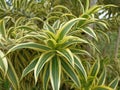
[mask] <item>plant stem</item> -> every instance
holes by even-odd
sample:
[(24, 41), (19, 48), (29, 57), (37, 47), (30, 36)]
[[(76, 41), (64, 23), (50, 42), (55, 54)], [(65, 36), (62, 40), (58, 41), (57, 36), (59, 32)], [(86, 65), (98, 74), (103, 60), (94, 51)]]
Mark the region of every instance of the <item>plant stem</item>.
[(117, 43), (116, 41), (115, 52), (114, 60), (116, 63), (117, 59), (118, 53), (120, 40), (120, 28), (119, 26), (118, 32)]

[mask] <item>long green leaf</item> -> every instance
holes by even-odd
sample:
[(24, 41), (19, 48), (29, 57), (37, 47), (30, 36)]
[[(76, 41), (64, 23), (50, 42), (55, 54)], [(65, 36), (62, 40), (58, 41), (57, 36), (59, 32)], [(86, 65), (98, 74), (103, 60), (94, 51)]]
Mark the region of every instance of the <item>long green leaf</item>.
[(95, 78), (98, 73), (100, 68), (100, 64), (99, 60), (95, 62), (92, 67), (90, 71), (90, 76), (95, 76)]
[(101, 75), (98, 81), (98, 85), (104, 85), (105, 83), (106, 78), (106, 74), (105, 70), (104, 70)]
[(119, 80), (118, 76), (117, 78), (114, 79), (109, 85), (112, 89), (116, 90)]
[(20, 26), (16, 27), (16, 29), (22, 29), (28, 31), (35, 31), (35, 29), (31, 28), (32, 27), (25, 25)]
[(53, 33), (55, 33), (55, 31), (53, 27), (46, 23), (45, 26), (47, 29), (48, 30)]
[(94, 5), (94, 6), (87, 10), (85, 14), (86, 14), (90, 15), (95, 13), (99, 11), (101, 8), (102, 10), (101, 5)]
[(58, 29), (60, 25), (60, 20), (56, 20), (58, 21), (55, 21), (52, 27), (55, 29)]
[(83, 66), (79, 58), (75, 55), (74, 56), (75, 65), (77, 66), (79, 74), (81, 77), (81, 78), (85, 78), (82, 80), (87, 81), (87, 74), (84, 67)]
[(8, 66), (7, 77), (8, 79), (12, 85), (12, 86), (15, 90), (19, 90), (19, 86), (20, 88), (19, 84), (19, 80), (16, 72), (11, 62), (8, 60)]
[(61, 63), (58, 57), (56, 56), (55, 55), (52, 59), (52, 61), (50, 61), (50, 77), (53, 90), (59, 90), (60, 88), (60, 83), (61, 69)]
[(68, 49), (63, 49), (65, 50), (57, 50), (57, 54), (58, 53), (62, 56), (66, 58), (71, 65), (74, 66), (74, 60), (72, 52)]
[(45, 90), (49, 90), (47, 88), (49, 80), (50, 72), (50, 67), (49, 63), (46, 65), (45, 66), (43, 74), (43, 89)]
[(6, 35), (5, 24), (3, 20), (0, 20), (0, 33), (2, 36), (2, 37), (6, 38)]
[(35, 67), (38, 61), (38, 58), (34, 58), (36, 59), (33, 59), (27, 67), (23, 70), (21, 79), (27, 75), (27, 74), (33, 70), (34, 70)]
[(69, 12), (70, 13), (71, 13), (70, 9), (69, 9), (66, 7), (62, 5), (58, 5), (56, 6), (52, 9), (57, 9), (58, 8), (59, 9), (60, 8), (65, 10)]
[(89, 27), (84, 27), (86, 28), (81, 28), (81, 30), (95, 39), (98, 40), (96, 35), (94, 31), (92, 31), (94, 30)]
[(4, 53), (0, 50), (0, 68), (4, 73), (6, 75), (8, 69), (8, 65), (7, 58), (6, 58)]
[(86, 8), (85, 6), (85, 12), (88, 11), (90, 4), (90, 0), (86, 0), (86, 6), (85, 4)]
[(81, 38), (75, 37), (73, 37), (61, 45), (62, 49), (64, 47), (65, 48), (71, 46), (69, 45), (73, 45), (79, 43), (89, 43), (89, 42)]
[(27, 42), (29, 43), (22, 43), (15, 46), (10, 49), (7, 53), (9, 53), (16, 50), (26, 48), (28, 48), (41, 51), (45, 51), (50, 50), (50, 48), (46, 46), (36, 43), (32, 42)]
[(1, 3), (4, 8), (7, 9), (7, 7), (6, 0), (0, 0)]
[(63, 60), (61, 62), (63, 69), (67, 75), (71, 78), (74, 83), (79, 87), (81, 86), (78, 76), (75, 72), (73, 68), (70, 64)]
[(58, 41), (62, 40), (65, 35), (70, 31), (73, 25), (75, 25), (75, 23), (81, 20), (84, 20), (84, 18), (77, 18), (73, 19), (64, 24), (58, 31), (57, 34), (57, 41)]
[(92, 89), (93, 90), (114, 90), (112, 88), (105, 86), (97, 86)]
[(70, 48), (71, 52), (75, 54), (86, 55), (90, 56), (91, 57), (92, 57), (89, 52), (88, 52), (85, 50), (78, 49), (74, 48)]
[(36, 83), (39, 75), (39, 74), (43, 67), (46, 63), (47, 62), (54, 56), (54, 53), (50, 52), (45, 52), (44, 54), (43, 52), (39, 59), (34, 69), (34, 73), (35, 81)]

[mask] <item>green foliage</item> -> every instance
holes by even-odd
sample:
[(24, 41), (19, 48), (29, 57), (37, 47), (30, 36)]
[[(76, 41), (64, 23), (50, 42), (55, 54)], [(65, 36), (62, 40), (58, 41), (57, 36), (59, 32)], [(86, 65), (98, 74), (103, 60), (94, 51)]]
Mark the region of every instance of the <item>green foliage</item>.
[[(68, 7), (67, 5), (58, 5), (64, 0), (57, 0), (53, 2), (55, 0), (43, 0), (39, 1), (31, 0), (10, 0), (10, 2), (6, 2), (5, 0), (1, 0), (0, 3), (0, 61), (0, 65), (1, 75), (0, 77), (4, 77), (3, 80), (8, 80), (9, 85), (8, 86), (13, 89), (18, 90), (32, 89), (33, 88), (41, 90), (47, 90), (51, 89), (56, 90), (65, 89), (64, 84), (68, 89), (73, 88), (73, 89), (88, 90), (111, 90), (116, 89), (120, 78), (115, 78), (110, 84), (105, 82), (106, 80), (106, 72), (107, 71), (103, 70), (104, 66), (102, 68), (103, 72), (100, 75), (101, 64), (98, 55), (98, 50), (95, 45), (95, 42), (99, 42), (99, 38), (97, 34), (97, 30), (91, 27), (91, 23), (105, 28), (108, 26), (103, 21), (96, 18), (95, 14), (100, 10), (105, 7), (101, 5), (96, 5), (89, 9), (89, 4), (90, 4), (89, 0), (84, 1), (82, 0), (78, 0), (74, 1), (72, 0), (68, 0), (71, 6), (74, 4), (73, 9)], [(80, 5), (78, 12), (71, 11), (77, 7), (74, 5)], [(99, 32), (104, 33), (104, 36), (108, 38), (107, 34), (101, 31)], [(90, 52), (94, 50), (94, 54)], [(77, 15), (77, 13), (79, 12), (81, 14)], [(98, 58), (95, 60), (96, 56)]]

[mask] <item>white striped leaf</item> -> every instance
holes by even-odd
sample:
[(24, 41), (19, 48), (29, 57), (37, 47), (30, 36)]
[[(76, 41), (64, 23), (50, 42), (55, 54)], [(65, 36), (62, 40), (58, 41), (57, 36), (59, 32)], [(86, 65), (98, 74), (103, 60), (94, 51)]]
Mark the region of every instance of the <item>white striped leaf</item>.
[(76, 18), (74, 19), (73, 19), (64, 24), (58, 31), (57, 34), (57, 41), (58, 41), (62, 40), (65, 35), (70, 31), (73, 25), (75, 25), (75, 23), (77, 23), (79, 21), (85, 19), (83, 18)]
[(61, 63), (57, 56), (54, 56), (52, 59), (52, 61), (50, 61), (50, 78), (53, 90), (59, 90), (60, 88), (60, 83), (61, 69)]
[(58, 29), (60, 25), (60, 20), (58, 20), (54, 22), (53, 27), (54, 29)]
[(79, 76), (80, 74), (81, 78), (85, 78), (82, 80), (87, 81), (87, 74), (85, 69), (82, 64), (82, 63), (79, 58), (75, 55), (74, 54), (74, 59), (76, 67), (78, 68)]
[(49, 80), (50, 72), (50, 67), (49, 63), (46, 65), (45, 66), (43, 74), (43, 89), (45, 90), (49, 90), (47, 89)]
[(55, 33), (55, 29), (54, 31), (53, 27), (46, 23), (45, 26), (47, 29), (48, 30), (53, 33)]
[(114, 79), (109, 85), (109, 87), (110, 87), (115, 90), (116, 90), (117, 87), (119, 82), (119, 78), (118, 77)]
[(5, 24), (3, 20), (0, 20), (0, 33), (2, 36), (2, 37), (6, 38), (6, 35)]
[(21, 29), (29, 31), (35, 31), (35, 29), (31, 28), (32, 27), (25, 25), (20, 26), (16, 27), (16, 29)]
[(20, 88), (19, 84), (19, 80), (16, 72), (11, 62), (8, 60), (8, 66), (7, 77), (8, 79), (12, 85), (12, 86), (15, 90), (19, 90), (19, 86)]
[(74, 38), (70, 39), (61, 45), (61, 47), (65, 47), (63, 48), (68, 47), (71, 45), (73, 45), (79, 43), (87, 43), (89, 42), (85, 40), (77, 37), (72, 37)]
[(89, 27), (84, 27), (86, 28), (81, 28), (81, 30), (87, 34), (92, 37), (96, 40), (98, 40), (96, 35), (94, 31), (92, 31), (94, 30)]
[(7, 58), (6, 58), (4, 53), (0, 50), (0, 68), (4, 73), (6, 75), (8, 69), (8, 65)]
[(89, 52), (88, 52), (85, 50), (78, 49), (72, 48), (70, 48), (71, 52), (75, 54), (86, 55), (90, 56), (91, 57), (92, 57)]
[(25, 66), (27, 67), (23, 70), (21, 79), (26, 76), (29, 72), (33, 71), (38, 61), (38, 57), (34, 59), (33, 59), (28, 66)]
[(96, 77), (99, 71), (100, 67), (100, 61), (99, 60), (95, 62), (92, 67), (90, 71), (90, 76), (95, 76)]
[(57, 54), (58, 53), (62, 56), (66, 58), (69, 63), (73, 66), (74, 66), (74, 60), (72, 52), (71, 53), (70, 49), (66, 48), (68, 49), (61, 50), (57, 50)]
[(54, 53), (50, 52), (45, 52), (44, 54), (43, 52), (39, 59), (34, 69), (34, 73), (35, 81), (36, 83), (40, 72), (45, 64), (54, 56)]
[(104, 69), (102, 73), (100, 76), (99, 80), (98, 81), (98, 85), (104, 85), (105, 83), (106, 77), (106, 73)]
[(50, 48), (44, 45), (42, 45), (37, 43), (31, 42), (27, 42), (29, 43), (22, 43), (15, 46), (10, 49), (7, 53), (9, 53), (16, 50), (25, 48), (36, 49), (34, 50), (45, 51), (50, 50)]
[(80, 87), (81, 86), (78, 76), (75, 72), (72, 66), (67, 62), (63, 60), (61, 60), (61, 63), (64, 71), (72, 80), (76, 85), (78, 87)]
[(97, 86), (91, 89), (94, 90), (115, 90), (111, 88), (110, 87), (101, 85), (102, 86)]

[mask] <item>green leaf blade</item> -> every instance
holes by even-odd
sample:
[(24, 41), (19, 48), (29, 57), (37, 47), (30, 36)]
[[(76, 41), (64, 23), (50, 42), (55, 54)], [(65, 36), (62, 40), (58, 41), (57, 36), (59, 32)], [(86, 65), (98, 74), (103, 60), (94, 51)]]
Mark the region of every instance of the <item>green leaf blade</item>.
[(81, 79), (82, 77), (84, 81), (87, 81), (87, 74), (84, 67), (83, 66), (80, 60), (77, 56), (74, 55), (74, 58), (76, 66), (78, 69), (79, 74), (81, 77)]
[(7, 58), (6, 58), (4, 53), (0, 50), (0, 68), (4, 73), (5, 76), (6, 74), (8, 69), (8, 65)]
[(92, 89), (93, 90), (114, 90), (112, 88), (105, 86), (101, 85), (103, 86), (97, 86)]
[(50, 76), (51, 82), (53, 89), (54, 90), (59, 90), (60, 88), (60, 83), (61, 69), (61, 63), (57, 56), (54, 56), (51, 62), (50, 63)]
[(19, 85), (19, 80), (16, 72), (11, 62), (9, 60), (8, 62), (8, 66), (7, 77), (8, 79), (12, 85), (12, 86), (15, 90), (19, 90), (20, 86)]
[(34, 73), (35, 81), (36, 83), (39, 75), (39, 74), (43, 67), (46, 63), (47, 62), (54, 56), (54, 53), (50, 52), (45, 52), (47, 53), (43, 53), (40, 57), (34, 69)]
[(7, 53), (9, 53), (16, 50), (26, 48), (33, 49), (41, 51), (45, 51), (50, 50), (50, 48), (46, 46), (36, 43), (32, 42), (27, 42), (29, 43), (22, 43), (15, 46), (10, 49)]
[(76, 85), (76, 86), (80, 87), (81, 85), (79, 79), (72, 66), (68, 63), (63, 60), (61, 62), (63, 69), (65, 72), (72, 80)]
[(114, 88), (112, 89), (116, 90), (119, 80), (119, 78), (118, 77), (114, 79), (109, 85), (109, 87)]
[(72, 52), (67, 48), (67, 49), (62, 50), (58, 50), (57, 53), (58, 53), (62, 56), (66, 58), (71, 65), (74, 66), (74, 60)]
[(33, 59), (27, 67), (23, 70), (21, 79), (27, 75), (27, 74), (33, 70), (34, 70), (35, 67), (38, 61), (38, 58), (34, 58), (36, 59)]

